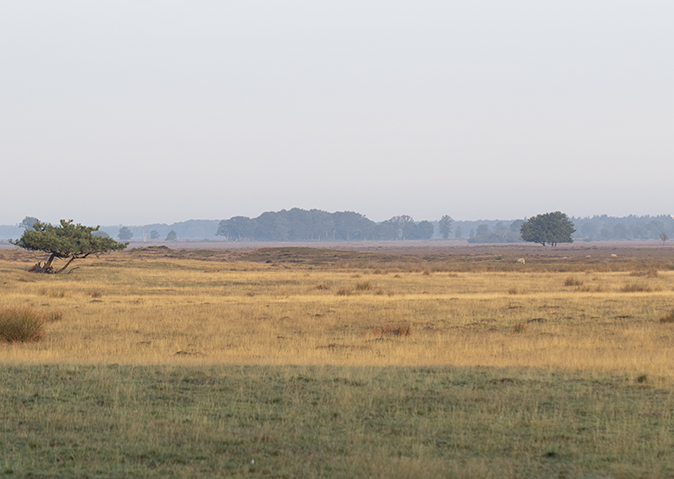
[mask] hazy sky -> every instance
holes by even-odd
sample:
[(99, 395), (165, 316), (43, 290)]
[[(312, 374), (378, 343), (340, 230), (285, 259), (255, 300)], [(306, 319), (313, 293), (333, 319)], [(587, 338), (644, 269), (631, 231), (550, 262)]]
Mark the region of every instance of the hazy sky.
[(421, 221), (448, 214), (457, 219), (517, 218), (560, 209), (571, 216), (674, 213), (674, 1), (378, 1), (187, 1), (159, 0), (109, 1), (0, 1), (0, 224), (16, 224), (26, 215), (53, 222), (65, 217), (87, 224), (139, 224), (197, 219), (220, 219), (294, 207), (359, 211), (377, 222), (402, 213)]

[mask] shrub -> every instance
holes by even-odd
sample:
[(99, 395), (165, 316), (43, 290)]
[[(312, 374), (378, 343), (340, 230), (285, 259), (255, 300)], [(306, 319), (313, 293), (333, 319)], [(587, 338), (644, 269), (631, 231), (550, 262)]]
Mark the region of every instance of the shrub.
[(565, 286), (579, 286), (583, 284), (583, 282), (579, 280), (578, 280), (572, 276), (570, 276), (566, 278), (565, 282)]
[(8, 308), (0, 310), (0, 341), (9, 342), (22, 342), (37, 341), (43, 338), (45, 317), (41, 314), (33, 310), (26, 308)]
[(372, 284), (368, 281), (364, 281), (362, 282), (358, 282), (356, 285), (356, 290), (359, 291), (368, 291), (372, 289)]

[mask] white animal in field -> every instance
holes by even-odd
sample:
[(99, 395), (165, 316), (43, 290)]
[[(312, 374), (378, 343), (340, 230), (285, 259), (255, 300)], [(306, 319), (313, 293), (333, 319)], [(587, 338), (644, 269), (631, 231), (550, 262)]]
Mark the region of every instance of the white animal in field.
[(517, 261), (518, 264), (525, 264), (525, 259), (523, 258), (519, 258)]

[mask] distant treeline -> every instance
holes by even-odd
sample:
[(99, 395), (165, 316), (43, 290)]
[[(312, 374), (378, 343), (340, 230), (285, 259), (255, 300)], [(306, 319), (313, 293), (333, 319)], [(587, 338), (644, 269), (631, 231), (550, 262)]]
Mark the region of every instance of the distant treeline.
[[(588, 217), (570, 217), (576, 230), (572, 237), (575, 241), (599, 241), (660, 239), (660, 233), (665, 233), (669, 238), (674, 238), (674, 219), (671, 215), (612, 217), (604, 215)], [(505, 243), (522, 241), (519, 230), (524, 220), (506, 221), (499, 221), (490, 220), (486, 221), (454, 221), (455, 238), (467, 238), (469, 243)]]
[[(415, 221), (409, 216), (396, 216), (385, 221), (377, 223), (356, 212), (339, 212), (331, 213), (320, 210), (305, 210), (295, 208), (276, 212), (266, 212), (255, 218), (239, 216), (224, 220), (191, 220), (170, 224), (153, 224), (141, 226), (125, 226), (132, 234), (131, 241), (166, 241), (173, 233), (178, 240), (278, 241), (339, 241), (427, 239), (444, 237), (476, 243), (508, 243), (521, 241), (520, 230), (523, 220), (495, 220), (455, 221), (445, 215), (446, 221)], [(590, 217), (570, 217), (577, 231), (571, 236), (576, 241), (657, 240), (662, 232), (674, 240), (674, 220), (670, 215), (613, 217), (603, 215)], [(19, 238), (24, 230), (18, 225), (0, 225), (0, 240)], [(118, 238), (123, 225), (101, 226), (101, 231), (114, 238)]]
[(215, 234), (229, 241), (342, 241), (431, 239), (436, 231), (432, 222), (426, 221), (415, 222), (410, 216), (396, 216), (388, 220), (377, 223), (358, 213), (348, 211), (331, 213), (317, 209), (307, 210), (295, 208), (276, 212), (266, 212), (255, 218), (239, 216), (221, 221)]
[(592, 241), (621, 240), (636, 240), (659, 239), (660, 233), (665, 233), (669, 238), (674, 238), (674, 219), (671, 215), (649, 216), (636, 216), (632, 215), (620, 218), (604, 215), (582, 218), (571, 218), (575, 225), (576, 232), (573, 236), (574, 239)]

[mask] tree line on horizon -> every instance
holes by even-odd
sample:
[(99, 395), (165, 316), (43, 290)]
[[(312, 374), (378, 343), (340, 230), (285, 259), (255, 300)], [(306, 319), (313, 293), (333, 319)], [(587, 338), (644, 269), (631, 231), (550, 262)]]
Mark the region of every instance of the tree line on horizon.
[[(276, 212), (266, 212), (255, 218), (237, 216), (220, 222), (215, 234), (224, 238), (228, 241), (352, 241), (375, 240), (429, 240), (435, 235), (435, 225), (427, 220), (416, 222), (408, 215), (395, 216), (385, 221), (377, 223), (359, 213), (348, 211), (330, 213), (325, 211), (316, 209), (308, 210), (295, 208)], [(446, 215), (440, 220), (447, 225), (447, 237), (449, 233), (450, 217)]]
[[(378, 224), (361, 214), (352, 212), (340, 212), (330, 213), (320, 210), (304, 210), (294, 208), (277, 212), (267, 212), (254, 219), (240, 216), (224, 220), (191, 220), (170, 224), (153, 224), (141, 226), (103, 226), (94, 234), (127, 240), (146, 242), (205, 239), (223, 238), (228, 241), (328, 241), (399, 240), (439, 238), (461, 240), (471, 243), (507, 243), (522, 242), (521, 227), (526, 219), (508, 220), (454, 220), (446, 214), (440, 220), (415, 222), (410, 216), (395, 216)], [(606, 215), (589, 217), (570, 217), (576, 230), (571, 237), (576, 241), (609, 241), (654, 240), (660, 239), (662, 233), (674, 239), (674, 219), (671, 215), (613, 217)], [(0, 238), (18, 238), (21, 229), (30, 229), (37, 218), (27, 216), (20, 224), (13, 226), (0, 226)]]

